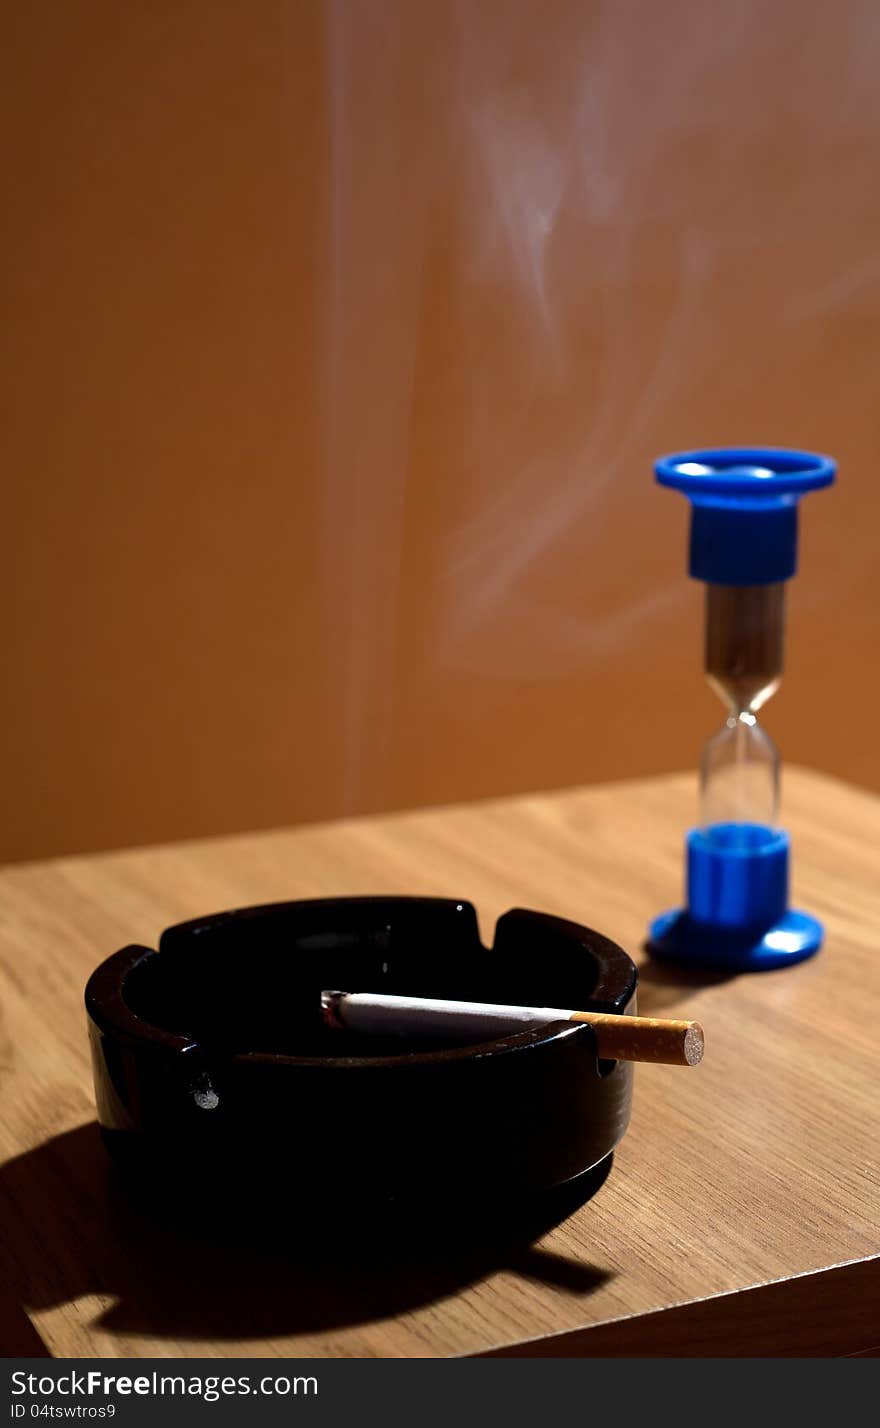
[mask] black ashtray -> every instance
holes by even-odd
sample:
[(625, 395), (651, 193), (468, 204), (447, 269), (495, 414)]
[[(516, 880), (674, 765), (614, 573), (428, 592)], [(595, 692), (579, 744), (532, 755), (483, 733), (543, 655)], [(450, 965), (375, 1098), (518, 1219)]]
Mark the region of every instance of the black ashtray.
[(591, 1027), (563, 1021), (474, 1045), (429, 1044), (334, 1031), (321, 1019), (320, 992), (326, 988), (533, 1005), (566, 1006), (615, 1013), (635, 1011), (636, 967), (617, 944), (583, 926), (532, 911), (512, 910), (498, 920), (493, 947), (481, 945), (474, 908), (468, 903), (426, 898), (376, 897), (292, 902), (226, 912), (171, 927), (160, 936), (159, 951), (128, 945), (94, 971), (86, 990), (98, 1114), (106, 1144), (123, 1164), (200, 1204), (256, 1202), (260, 1206), (466, 1203), (535, 1194), (583, 1176), (610, 1156), (629, 1123), (632, 1065), (599, 1060)]

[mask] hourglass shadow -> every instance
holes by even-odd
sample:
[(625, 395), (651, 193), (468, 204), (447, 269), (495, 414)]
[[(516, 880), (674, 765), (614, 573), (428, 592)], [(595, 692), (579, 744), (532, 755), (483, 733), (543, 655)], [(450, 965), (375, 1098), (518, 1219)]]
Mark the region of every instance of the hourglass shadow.
[[(188, 1209), (155, 1200), (153, 1186), (133, 1187), (107, 1157), (96, 1125), (88, 1124), (53, 1139), (0, 1168), (0, 1197), (7, 1205), (6, 1282), (19, 1303), (38, 1311), (97, 1293), (117, 1300), (97, 1321), (104, 1331), (157, 1337), (248, 1340), (315, 1331), (386, 1318), (445, 1297), (503, 1268), (587, 1296), (609, 1277), (593, 1265), (539, 1248), (533, 1243), (593, 1197), (609, 1174), (611, 1157), (572, 1184), (526, 1203), (493, 1206), (445, 1221), (375, 1212), (362, 1221), (341, 1204), (303, 1222), (289, 1196), (279, 1197), (274, 1210), (257, 1199), (251, 1209), (224, 1199), (218, 1186), (216, 1202)], [(357, 1184), (347, 1187), (350, 1207), (358, 1202)]]
[(639, 964), (638, 1005), (640, 1013), (649, 1015), (679, 1003), (688, 993), (699, 989), (723, 985), (733, 980), (739, 974), (725, 971), (689, 967), (669, 962), (655, 960), (650, 954), (650, 942), (642, 945), (647, 957)]

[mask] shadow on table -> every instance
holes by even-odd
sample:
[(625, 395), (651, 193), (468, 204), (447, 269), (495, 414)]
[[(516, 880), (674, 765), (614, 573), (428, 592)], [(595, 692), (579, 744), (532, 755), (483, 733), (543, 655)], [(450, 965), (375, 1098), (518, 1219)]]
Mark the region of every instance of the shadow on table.
[(7, 1203), (3, 1218), (10, 1230), (10, 1289), (28, 1309), (43, 1309), (98, 1292), (119, 1300), (98, 1321), (106, 1331), (181, 1338), (254, 1339), (333, 1328), (389, 1317), (442, 1298), (503, 1268), (586, 1296), (609, 1277), (595, 1266), (541, 1249), (533, 1243), (595, 1194), (608, 1174), (610, 1159), (594, 1172), (511, 1215), (499, 1210), (439, 1228), (435, 1222), (374, 1223), (370, 1229), (352, 1227), (344, 1215), (334, 1222), (302, 1224), (292, 1207), (283, 1225), (250, 1219), (247, 1234), (229, 1232), (230, 1218), (207, 1213), (196, 1222), (175, 1220), (154, 1201), (132, 1196), (102, 1144), (94, 1122), (59, 1136), (0, 1168), (0, 1203)]
[(638, 998), (638, 1011), (644, 1015), (653, 1015), (674, 1006), (696, 990), (723, 985), (733, 979), (738, 974), (729, 972), (695, 968), (654, 960), (649, 954), (639, 963)]

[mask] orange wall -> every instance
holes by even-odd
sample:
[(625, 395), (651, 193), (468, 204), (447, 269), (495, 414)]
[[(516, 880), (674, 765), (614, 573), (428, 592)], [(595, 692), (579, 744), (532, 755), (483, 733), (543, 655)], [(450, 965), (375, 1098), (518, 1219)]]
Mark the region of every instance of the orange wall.
[(12, 193), (3, 264), (8, 284), (3, 539), (4, 685), (2, 855), (12, 859), (692, 766), (722, 712), (700, 679), (700, 589), (685, 579), (686, 504), (650, 484), (650, 457), (675, 446), (744, 441), (803, 444), (838, 456), (842, 483), (804, 504), (801, 579), (791, 587), (790, 674), (765, 720), (787, 756), (880, 788), (880, 681), (876, 672), (880, 317), (880, 25), (873, 1), (775, 0), (588, 3), (584, 0), (150, 0), (69, 0), (10, 12), (2, 99)]

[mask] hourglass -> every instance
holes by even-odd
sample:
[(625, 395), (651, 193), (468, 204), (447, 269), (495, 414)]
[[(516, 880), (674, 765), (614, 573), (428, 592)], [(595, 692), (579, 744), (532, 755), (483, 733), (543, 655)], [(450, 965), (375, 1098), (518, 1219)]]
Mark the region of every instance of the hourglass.
[(795, 572), (797, 561), (797, 509), (800, 496), (833, 483), (836, 467), (831, 459), (805, 452), (772, 448), (724, 448), (674, 454), (655, 463), (658, 483), (683, 492), (691, 502), (690, 575), (705, 582), (705, 674), (727, 709), (725, 724), (706, 744), (700, 766), (700, 823), (686, 837), (687, 907), (660, 915), (650, 927), (649, 951), (658, 958), (729, 970), (763, 970), (799, 962), (819, 950), (824, 929), (815, 917), (788, 907), (789, 837), (778, 825), (779, 755), (758, 721), (758, 712), (779, 686), (783, 666), (785, 583)]

